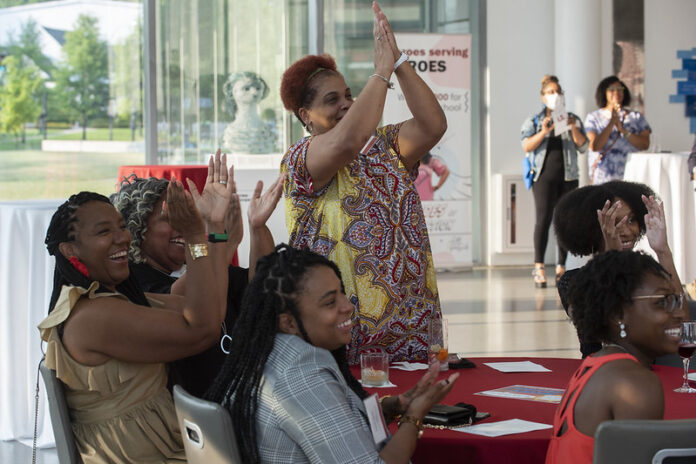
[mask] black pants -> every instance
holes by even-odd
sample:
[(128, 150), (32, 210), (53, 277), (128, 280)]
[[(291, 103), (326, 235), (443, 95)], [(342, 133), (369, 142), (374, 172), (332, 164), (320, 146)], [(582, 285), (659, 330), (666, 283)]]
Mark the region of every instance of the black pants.
[[(558, 160), (553, 158), (556, 154), (549, 153), (545, 162), (538, 180), (533, 185), (532, 189), (536, 212), (536, 220), (534, 232), (534, 245), (535, 263), (543, 263), (549, 236), (549, 230), (553, 217), (553, 211), (560, 198), (566, 193), (578, 187), (578, 180), (570, 181), (565, 181), (562, 160), (560, 160), (560, 173), (558, 167)], [(565, 266), (568, 251), (559, 245), (558, 259), (557, 264)]]

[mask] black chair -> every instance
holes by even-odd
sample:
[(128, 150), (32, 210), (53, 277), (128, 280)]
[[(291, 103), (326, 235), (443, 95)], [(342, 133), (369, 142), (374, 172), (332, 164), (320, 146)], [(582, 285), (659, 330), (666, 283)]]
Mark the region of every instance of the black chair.
[(594, 451), (594, 464), (634, 464), (638, 463), (673, 464), (692, 463), (696, 462), (696, 418), (686, 420), (620, 420), (606, 421), (599, 425), (595, 434)]
[(183, 438), (186, 455), (189, 464), (242, 464), (236, 442), (233, 425), (228, 411), (219, 404), (192, 396), (179, 385), (175, 385), (173, 391), (174, 401), (179, 424)]
[(56, 372), (45, 365), (45, 359), (40, 362), (39, 369), (45, 385), (48, 399), (49, 412), (53, 429), (59, 461), (62, 464), (81, 464), (82, 460), (79, 453), (76, 445), (71, 423), (68, 406), (65, 397), (63, 384), (56, 376)]

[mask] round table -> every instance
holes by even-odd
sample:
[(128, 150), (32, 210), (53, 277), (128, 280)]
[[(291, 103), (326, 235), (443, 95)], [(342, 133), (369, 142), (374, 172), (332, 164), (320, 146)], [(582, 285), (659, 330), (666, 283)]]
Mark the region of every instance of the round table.
[[(495, 422), (514, 418), (552, 425), (557, 404), (478, 395), (478, 392), (514, 385), (560, 388), (564, 389), (573, 373), (582, 361), (578, 359), (541, 358), (469, 358), (476, 364), (476, 368), (458, 370), (460, 376), (449, 395), (443, 400), (444, 404), (454, 405), (459, 402), (474, 404), (479, 411), (488, 412), (492, 415), (482, 422)], [(469, 464), (501, 464), (506, 463), (529, 464), (542, 464), (545, 460), (546, 452), (553, 431), (549, 429), (497, 437), (487, 437), (450, 430), (426, 429), (412, 458), (413, 464), (452, 462), (465, 462)], [(662, 381), (665, 392), (665, 419), (696, 418), (696, 395), (674, 393), (672, 389), (680, 385), (682, 369), (668, 366), (654, 366), (654, 370)], [(392, 383), (396, 384), (397, 388), (367, 388), (369, 392), (382, 396), (386, 394), (394, 395), (409, 389), (426, 371), (405, 371), (390, 369), (389, 376)], [(552, 372), (503, 373), (482, 364), (488, 362), (520, 361), (528, 359), (547, 368)], [(354, 375), (359, 376), (359, 369), (353, 368)], [(443, 378), (454, 371), (450, 371), (439, 376)]]

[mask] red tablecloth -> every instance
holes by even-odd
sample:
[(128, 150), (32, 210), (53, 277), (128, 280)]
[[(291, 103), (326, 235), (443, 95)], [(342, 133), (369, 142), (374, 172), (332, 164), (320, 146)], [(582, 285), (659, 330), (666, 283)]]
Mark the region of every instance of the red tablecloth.
[(175, 177), (183, 182), (185, 187), (189, 189), (184, 179), (189, 178), (195, 183), (200, 192), (203, 188), (207, 175), (208, 164), (204, 165), (125, 165), (119, 167), (118, 176), (119, 183), (125, 177), (135, 174), (139, 177), (144, 178), (151, 177), (169, 179)]
[[(502, 373), (484, 365), (483, 362), (520, 361), (514, 358), (470, 358), (477, 364), (476, 368), (458, 370), (461, 374), (453, 389), (442, 403), (449, 404), (464, 402), (474, 404), (479, 411), (489, 412), (492, 416), (483, 422), (494, 422), (516, 418), (552, 425), (557, 404), (483, 396), (474, 393), (517, 384), (558, 388), (565, 388), (569, 379), (582, 360), (576, 359), (541, 358), (524, 358), (545, 366), (553, 372), (541, 373)], [(529, 464), (544, 464), (547, 447), (552, 433), (552, 429), (491, 438), (448, 430), (427, 429), (419, 442), (412, 460), (413, 464), (455, 462), (498, 464), (510, 463)], [(673, 367), (655, 366), (654, 370), (662, 380), (665, 393), (665, 419), (696, 418), (696, 395), (680, 394), (671, 391), (681, 384), (682, 369)], [(408, 389), (423, 375), (424, 371), (409, 372), (391, 369), (388, 375), (397, 388), (374, 388), (368, 390), (381, 396), (387, 394), (397, 394)], [(359, 377), (359, 369), (354, 369), (354, 374)]]
[[(187, 178), (191, 179), (196, 185), (199, 191), (202, 191), (204, 185), (207, 177), (208, 165), (124, 165), (119, 167), (118, 176), (119, 184), (124, 177), (128, 178), (132, 173), (141, 178), (146, 178), (151, 177), (167, 179), (168, 180), (174, 177), (182, 182), (188, 191), (188, 186), (185, 180)], [(238, 256), (236, 252), (230, 264), (237, 266), (239, 262)]]

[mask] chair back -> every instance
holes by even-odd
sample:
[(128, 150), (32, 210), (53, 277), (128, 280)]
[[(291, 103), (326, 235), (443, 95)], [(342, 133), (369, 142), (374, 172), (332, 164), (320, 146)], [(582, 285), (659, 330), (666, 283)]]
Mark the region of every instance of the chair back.
[(600, 424), (595, 433), (594, 446), (594, 464), (625, 464), (644, 463), (663, 464), (692, 463), (696, 461), (696, 418), (686, 420), (620, 420), (606, 421)]
[(49, 412), (55, 439), (58, 457), (61, 464), (81, 464), (82, 460), (79, 453), (76, 445), (71, 423), (68, 406), (65, 397), (63, 384), (56, 376), (56, 372), (45, 365), (45, 360), (41, 359), (39, 369), (44, 382), (48, 399)]
[(228, 411), (219, 404), (192, 396), (179, 385), (175, 385), (173, 391), (174, 401), (179, 424), (183, 438), (186, 455), (189, 464), (241, 464), (232, 421)]

